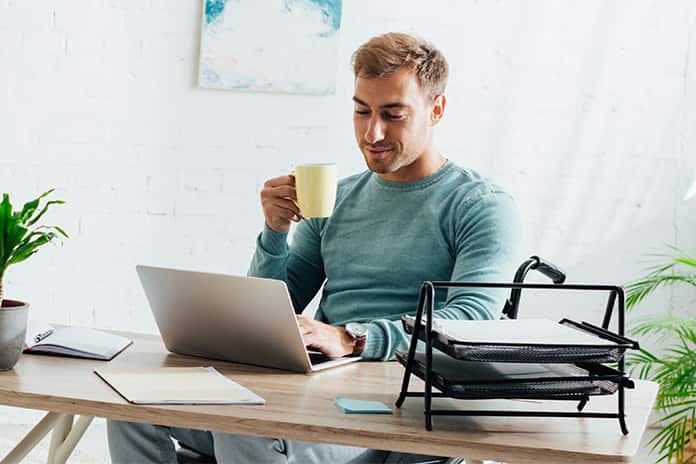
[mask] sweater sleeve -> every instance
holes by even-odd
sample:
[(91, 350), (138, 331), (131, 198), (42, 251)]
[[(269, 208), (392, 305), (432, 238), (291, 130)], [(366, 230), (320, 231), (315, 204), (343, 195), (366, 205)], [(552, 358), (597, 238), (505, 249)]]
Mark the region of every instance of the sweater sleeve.
[(293, 237), (292, 244), (288, 245), (288, 234), (275, 232), (266, 225), (257, 239), (256, 248), (248, 272), (249, 276), (282, 280), (287, 284), (294, 308), (296, 313), (301, 313), (317, 292), (325, 280), (325, 275), (320, 250), (321, 243), (320, 224), (314, 220), (304, 220), (298, 224)]
[[(490, 191), (469, 202), (464, 202), (451, 213), (455, 214), (454, 243), (455, 261), (450, 281), (480, 282), (509, 281), (512, 277), (516, 263), (520, 234), (520, 223), (514, 202), (507, 194), (497, 191)], [(433, 317), (447, 319), (494, 319), (499, 317), (506, 295), (505, 289), (454, 288), (445, 293), (445, 305), (435, 305), (440, 309), (434, 310)], [(411, 336), (406, 334), (400, 321), (381, 319), (370, 322), (368, 326), (368, 338), (363, 358), (389, 360), (394, 358), (395, 351), (407, 349)], [(413, 313), (413, 310), (404, 312)]]

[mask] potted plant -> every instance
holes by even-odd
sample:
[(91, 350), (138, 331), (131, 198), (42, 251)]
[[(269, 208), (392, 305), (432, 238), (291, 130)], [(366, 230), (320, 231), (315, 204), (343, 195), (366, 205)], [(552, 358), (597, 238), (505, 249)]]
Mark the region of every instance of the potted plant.
[(37, 252), (40, 247), (52, 241), (68, 236), (61, 227), (40, 225), (39, 221), (53, 204), (64, 204), (62, 200), (42, 201), (52, 193), (53, 189), (26, 203), (21, 210), (13, 211), (9, 195), (5, 192), (0, 203), (0, 370), (11, 369), (16, 363), (23, 349), (27, 322), (27, 311), (29, 306), (26, 302), (4, 299), (4, 290), (3, 281), (5, 273), (10, 266), (24, 261)]
[[(659, 453), (658, 462), (696, 463), (696, 318), (666, 315), (639, 318), (629, 331), (634, 335), (653, 338), (663, 346), (668, 345), (663, 354), (656, 355), (642, 348), (638, 354), (629, 355), (627, 362), (632, 369), (638, 370), (640, 378), (652, 379), (660, 384), (656, 405), (661, 417), (662, 428), (649, 442), (653, 450)], [(665, 285), (685, 285), (696, 288), (696, 259), (674, 248), (671, 255), (661, 255), (664, 262), (652, 269), (647, 276), (627, 286), (627, 308), (632, 308), (649, 296), (659, 287)]]

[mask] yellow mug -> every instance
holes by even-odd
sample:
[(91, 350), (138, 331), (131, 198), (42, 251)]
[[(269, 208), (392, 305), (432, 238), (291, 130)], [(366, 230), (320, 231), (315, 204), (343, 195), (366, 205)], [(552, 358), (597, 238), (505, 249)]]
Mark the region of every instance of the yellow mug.
[(306, 164), (296, 166), (294, 170), (295, 184), (297, 196), (297, 204), (303, 217), (310, 218), (328, 217), (332, 214), (335, 203), (337, 186), (337, 169), (336, 164)]

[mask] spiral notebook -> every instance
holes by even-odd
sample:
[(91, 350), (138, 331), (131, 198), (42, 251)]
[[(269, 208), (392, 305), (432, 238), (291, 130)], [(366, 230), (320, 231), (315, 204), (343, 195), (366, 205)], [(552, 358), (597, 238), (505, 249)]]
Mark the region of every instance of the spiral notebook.
[(89, 328), (69, 327), (55, 327), (45, 324), (31, 324), (27, 327), (24, 351), (28, 353), (40, 353), (103, 360), (109, 361), (133, 342), (129, 338)]

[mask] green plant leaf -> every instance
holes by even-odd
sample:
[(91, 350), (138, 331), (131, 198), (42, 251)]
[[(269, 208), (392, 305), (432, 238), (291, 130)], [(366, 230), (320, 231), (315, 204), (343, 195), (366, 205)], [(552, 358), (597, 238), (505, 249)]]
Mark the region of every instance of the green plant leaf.
[(679, 263), (682, 264), (692, 267), (696, 268), (696, 260), (695, 258), (685, 257), (675, 257), (674, 260)]
[(55, 231), (62, 235), (66, 238), (69, 238), (68, 234), (60, 227), (58, 226), (37, 226), (32, 230), (37, 231), (44, 230)]
[(14, 247), (23, 240), (23, 239), (29, 231), (29, 228), (24, 225), (20, 222), (12, 221), (10, 225), (6, 239), (5, 245), (7, 250), (11, 252)]
[(37, 225), (38, 221), (43, 217), (52, 205), (66, 203), (61, 200), (47, 201), (42, 207), (41, 200), (55, 191), (51, 189), (34, 199), (24, 204), (21, 210), (13, 212), (8, 193), (3, 195), (3, 199), (0, 205), (0, 276), (2, 276), (10, 265), (16, 264), (27, 259), (36, 252), (38, 248), (59, 237), (68, 238), (68, 234), (61, 228), (57, 226), (47, 226)]
[(696, 320), (670, 315), (657, 315), (644, 317), (637, 319), (632, 327), (628, 331), (629, 335), (640, 336), (658, 336), (662, 339), (676, 332), (686, 328), (696, 328)]
[(696, 276), (692, 275), (680, 275), (658, 274), (649, 276), (644, 279), (627, 285), (626, 288), (627, 295), (626, 300), (626, 305), (628, 309), (632, 308), (651, 294), (659, 287), (663, 285), (669, 285), (679, 283), (686, 283), (696, 287)]
[(52, 193), (56, 189), (50, 189), (39, 196), (35, 199), (25, 203), (21, 211), (22, 212), (17, 213), (22, 222), (26, 223), (38, 207), (41, 199), (47, 196)]
[[(634, 336), (647, 337), (656, 337), (661, 341), (668, 339), (674, 341), (659, 357), (642, 349), (639, 353), (627, 353), (626, 362), (634, 370), (639, 368), (641, 378), (650, 378), (660, 384), (655, 408), (659, 411), (662, 419), (667, 424), (648, 442), (659, 454), (659, 460), (683, 459), (685, 446), (694, 440), (696, 428), (696, 319), (689, 317), (676, 317), (667, 315), (640, 319), (628, 332)], [(670, 247), (671, 254), (658, 255), (663, 262), (652, 268), (645, 277), (627, 285), (627, 307), (632, 307), (641, 302), (662, 285), (683, 285), (696, 286), (696, 258), (674, 247)]]
[[(0, 265), (6, 261), (6, 256), (7, 252), (5, 246), (5, 239), (7, 236), (7, 229), (8, 229), (12, 214), (12, 207), (10, 202), (9, 195), (5, 193), (2, 198), (2, 202), (0, 202)], [(4, 273), (4, 268), (0, 266), (0, 275)]]
[(696, 273), (692, 274), (675, 274), (673, 271), (676, 266), (681, 265), (696, 269), (696, 258), (690, 256), (675, 247), (670, 246), (671, 254), (655, 254), (654, 257), (668, 262), (652, 267), (646, 277), (637, 281), (630, 283), (626, 286), (627, 295), (626, 300), (626, 305), (629, 310), (642, 301), (661, 285), (674, 283), (683, 282), (696, 286)]
[(56, 230), (60, 233), (60, 234), (64, 236), (64, 238), (69, 238), (68, 234), (60, 227), (58, 226), (51, 226)]
[(693, 416), (693, 410), (691, 414), (687, 414), (677, 417), (666, 425), (651, 439), (647, 443), (654, 450), (659, 450), (662, 454), (659, 458), (660, 461), (667, 459), (670, 463), (673, 458), (678, 458), (679, 454), (682, 453), (687, 442), (686, 438), (693, 429), (689, 429), (688, 419)]
[(51, 232), (41, 233), (40, 236), (21, 247), (17, 249), (8, 262), (7, 266), (19, 263), (23, 261), (36, 252), (38, 248), (50, 242), (55, 236), (55, 234)]
[(637, 353), (631, 352), (627, 353), (626, 358), (626, 366), (633, 372), (636, 367), (640, 368), (639, 373), (639, 378), (644, 379), (651, 378), (651, 371), (661, 364), (661, 360), (651, 353), (642, 348)]
[(50, 206), (56, 204), (64, 204), (65, 202), (61, 200), (54, 200), (46, 203), (38, 215), (29, 220), (27, 224), (29, 226), (35, 225), (47, 211)]

